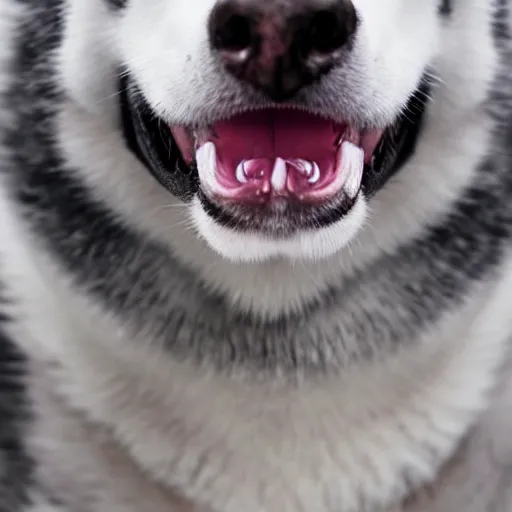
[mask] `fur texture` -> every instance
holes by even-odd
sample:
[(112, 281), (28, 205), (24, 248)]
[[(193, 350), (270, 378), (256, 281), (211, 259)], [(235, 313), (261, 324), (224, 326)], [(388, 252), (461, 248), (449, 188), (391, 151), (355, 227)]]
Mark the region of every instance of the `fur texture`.
[(406, 101), (426, 76), (431, 85), (425, 121), (413, 154), (372, 197), (361, 196), (349, 215), (329, 227), (302, 233), (289, 240), (269, 240), (221, 226), (209, 217), (196, 196), (186, 203), (170, 195), (127, 148), (120, 126), (119, 74), (134, 75), (155, 112), (171, 122), (203, 123), (267, 101), (221, 71), (210, 51), (204, 26), (214, 1), (138, 0), (0, 0), (0, 171), (0, 269), (2, 300), (0, 307), (0, 512), (189, 512), (471, 512), (512, 510), (512, 440), (512, 383), (508, 351), (512, 330), (511, 299), (512, 89), (510, 85), (509, 8), (507, 0), (354, 0), (361, 27), (347, 62), (295, 100), (315, 110), (348, 117), (361, 125), (386, 125), (405, 112)]

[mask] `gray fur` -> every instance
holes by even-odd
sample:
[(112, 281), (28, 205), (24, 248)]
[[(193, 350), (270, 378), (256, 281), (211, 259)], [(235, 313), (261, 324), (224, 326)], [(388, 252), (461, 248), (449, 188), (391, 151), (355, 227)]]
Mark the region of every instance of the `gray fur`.
[[(26, 369), (26, 362), (22, 355), (0, 327), (0, 469), (0, 512), (19, 512), (29, 503), (28, 490), (31, 480), (33, 462), (24, 445), (21, 434), (25, 429), (25, 425), (30, 416), (24, 384)], [(4, 323), (7, 319), (3, 318), (0, 323)]]

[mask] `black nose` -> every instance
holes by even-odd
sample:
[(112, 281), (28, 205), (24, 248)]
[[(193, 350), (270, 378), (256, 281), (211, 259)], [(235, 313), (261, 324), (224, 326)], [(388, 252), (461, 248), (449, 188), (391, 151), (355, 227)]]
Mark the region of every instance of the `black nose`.
[(357, 29), (357, 16), (351, 0), (219, 0), (212, 12), (209, 21), (209, 32), (211, 45), (228, 71), (240, 79), (267, 93), (274, 101), (288, 98), (304, 86), (313, 82), (341, 61)]

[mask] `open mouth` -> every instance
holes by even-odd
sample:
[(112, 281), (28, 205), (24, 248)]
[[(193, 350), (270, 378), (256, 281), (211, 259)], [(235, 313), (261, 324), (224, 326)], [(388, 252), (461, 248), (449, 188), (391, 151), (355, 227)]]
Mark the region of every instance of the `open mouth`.
[(359, 191), (364, 165), (370, 162), (377, 144), (382, 136), (382, 130), (360, 133), (348, 124), (339, 124), (304, 111), (286, 108), (274, 108), (243, 113), (193, 133), (182, 127), (171, 128), (171, 132), (185, 160), (189, 165), (196, 161), (200, 181), (205, 192), (219, 203), (231, 203), (253, 205), (270, 205), (277, 202), (311, 204), (323, 204), (342, 192), (353, 199)]
[(350, 212), (361, 192), (368, 197), (377, 191), (413, 152), (424, 112), (427, 86), (424, 82), (408, 102), (407, 114), (385, 129), (360, 130), (346, 122), (335, 121), (300, 108), (281, 106), (243, 112), (205, 127), (170, 126), (154, 114), (138, 89), (127, 80), (121, 87), (124, 131), (129, 145), (155, 176), (173, 195), (188, 201), (197, 194), (206, 212), (218, 222), (234, 229), (264, 232), (268, 236), (281, 237), (290, 235), (301, 229), (316, 229), (338, 221)]

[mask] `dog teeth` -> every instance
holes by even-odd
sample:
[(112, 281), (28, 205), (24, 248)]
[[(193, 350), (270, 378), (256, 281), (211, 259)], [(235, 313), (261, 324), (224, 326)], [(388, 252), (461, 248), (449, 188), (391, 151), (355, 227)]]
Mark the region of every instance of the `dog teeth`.
[(242, 160), (238, 165), (236, 169), (236, 178), (238, 182), (244, 184), (248, 182), (248, 178), (247, 178), (245, 166), (245, 160)]
[(293, 167), (299, 172), (304, 175), (309, 177), (313, 173), (315, 164), (309, 161), (302, 159), (290, 159), (285, 161), (287, 164)]
[(272, 188), (278, 192), (283, 191), (286, 185), (287, 175), (287, 171), (286, 164), (285, 160), (278, 157), (275, 161), (272, 173), (271, 180)]
[(320, 177), (320, 170), (318, 165), (315, 161), (313, 164), (313, 168), (312, 173), (308, 180), (309, 183), (311, 184), (315, 184), (319, 181)]
[(320, 177), (320, 169), (317, 163), (309, 161), (302, 159), (295, 159), (291, 160), (288, 160), (285, 162), (292, 166), (299, 172), (307, 177), (310, 184), (315, 184), (319, 181)]
[(311, 175), (313, 171), (313, 165), (314, 164), (309, 161), (301, 159), (296, 160), (296, 166), (295, 166), (297, 170), (307, 176), (311, 176)]
[(216, 166), (216, 148), (214, 143), (210, 142), (205, 142), (196, 152), (196, 160), (199, 174), (210, 178), (215, 176)]
[(207, 142), (196, 150), (196, 160), (197, 168), (200, 180), (207, 187), (205, 188), (211, 191), (216, 191), (218, 188), (218, 184), (216, 175), (217, 169), (217, 152), (215, 144), (211, 142)]
[(252, 180), (262, 180), (265, 176), (265, 169), (258, 169), (258, 166), (262, 164), (256, 159), (250, 159), (248, 160), (242, 160), (237, 166), (235, 172), (235, 176), (238, 182), (242, 184), (245, 184)]
[(361, 183), (364, 166), (364, 150), (350, 142), (346, 141), (342, 143), (341, 150), (341, 164), (342, 168), (339, 172), (346, 177), (344, 185), (344, 191), (350, 198), (354, 198), (359, 191)]

